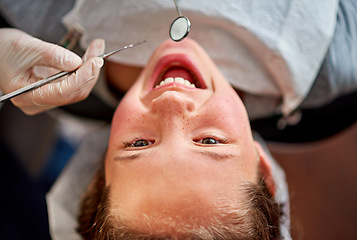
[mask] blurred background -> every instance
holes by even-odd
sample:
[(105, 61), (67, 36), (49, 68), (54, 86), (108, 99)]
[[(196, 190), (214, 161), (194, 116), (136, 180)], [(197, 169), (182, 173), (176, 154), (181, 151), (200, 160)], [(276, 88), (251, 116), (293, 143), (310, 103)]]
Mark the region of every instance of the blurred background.
[(338, 239), (349, 240), (357, 239), (356, 224), (357, 220), (357, 124), (356, 123), (339, 133), (326, 139), (311, 143), (299, 144), (287, 144), (270, 142), (269, 147), (277, 160), (286, 171), (287, 179), (289, 185), (291, 204), (292, 229), (293, 239), (316, 240), (334, 240)]
[(357, 92), (338, 98), (327, 105), (316, 109), (302, 109), (302, 119), (297, 125), (287, 126), (284, 130), (280, 130), (275, 126), (280, 116), (272, 116), (271, 118), (252, 121), (252, 127), (260, 133), (267, 142), (271, 153), (285, 170), (289, 187), (291, 204), (292, 232), (293, 240), (334, 240), (338, 239), (349, 240), (357, 239), (355, 228), (357, 221), (357, 113)]

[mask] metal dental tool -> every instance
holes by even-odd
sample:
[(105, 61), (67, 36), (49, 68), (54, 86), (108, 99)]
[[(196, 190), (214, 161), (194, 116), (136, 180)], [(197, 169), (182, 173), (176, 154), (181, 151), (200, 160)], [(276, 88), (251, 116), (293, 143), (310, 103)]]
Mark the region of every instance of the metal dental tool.
[(180, 41), (184, 39), (188, 34), (190, 30), (191, 24), (188, 18), (182, 15), (178, 5), (177, 0), (174, 0), (177, 12), (178, 12), (179, 17), (175, 19), (172, 23), (170, 27), (169, 33), (170, 37), (173, 41)]
[[(42, 86), (50, 82), (70, 74), (74, 73), (76, 70), (69, 72), (62, 71), (47, 78), (43, 79), (40, 80), (22, 88), (14, 91), (8, 94), (6, 94), (0, 97), (0, 103), (14, 97), (24, 93)], [(125, 46), (116, 50), (97, 56), (104, 59), (105, 59), (117, 53), (126, 49), (131, 48), (138, 45), (143, 43), (147, 41), (144, 41), (146, 40)]]

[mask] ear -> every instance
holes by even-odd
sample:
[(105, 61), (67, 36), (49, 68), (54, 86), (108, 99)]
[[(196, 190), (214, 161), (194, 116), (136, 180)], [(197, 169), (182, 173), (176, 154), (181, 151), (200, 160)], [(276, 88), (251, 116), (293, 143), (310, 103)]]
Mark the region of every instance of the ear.
[(262, 177), (263, 177), (267, 187), (271, 195), (272, 195), (274, 198), (276, 189), (275, 184), (272, 173), (272, 168), (271, 161), (267, 154), (265, 152), (261, 145), (257, 142), (255, 140), (255, 145), (258, 152), (259, 158), (259, 171)]

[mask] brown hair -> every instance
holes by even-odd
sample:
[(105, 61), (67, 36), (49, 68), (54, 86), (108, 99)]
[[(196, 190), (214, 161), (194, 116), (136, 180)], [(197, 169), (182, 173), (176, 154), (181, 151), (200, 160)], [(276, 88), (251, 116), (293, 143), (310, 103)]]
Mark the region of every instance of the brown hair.
[(229, 221), (222, 221), (218, 220), (211, 226), (202, 226), (190, 231), (177, 229), (181, 232), (180, 237), (174, 237), (163, 234), (154, 234), (142, 233), (128, 228), (119, 222), (118, 218), (111, 217), (109, 213), (109, 187), (105, 187), (104, 171), (102, 167), (96, 174), (81, 202), (78, 220), (79, 225), (77, 230), (85, 240), (124, 239), (136, 239), (140, 240), (161, 239), (191, 239), (195, 240), (204, 239), (234, 239), (259, 240), (263, 239), (267, 240), (280, 238), (279, 221), (281, 212), (279, 206), (271, 195), (266, 186), (263, 177), (258, 183), (248, 184), (245, 188), (249, 199), (245, 205), (246, 214), (242, 215), (240, 211), (226, 211), (225, 214), (229, 216)]

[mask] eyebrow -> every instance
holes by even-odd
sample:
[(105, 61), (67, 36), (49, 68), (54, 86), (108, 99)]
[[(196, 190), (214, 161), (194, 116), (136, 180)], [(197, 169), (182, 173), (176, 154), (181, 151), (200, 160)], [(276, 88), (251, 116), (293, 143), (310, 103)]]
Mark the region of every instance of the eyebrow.
[[(230, 159), (239, 157), (238, 156), (238, 155), (234, 153), (228, 153), (226, 152), (222, 153), (214, 152), (210, 150), (209, 151), (205, 150), (194, 150), (194, 152), (201, 154), (216, 160)], [(135, 153), (127, 155), (118, 155), (114, 157), (114, 161), (124, 161), (137, 159), (144, 156), (149, 155), (149, 152), (144, 153), (140, 152), (141, 153)]]
[(145, 153), (141, 152), (139, 153), (134, 153), (126, 155), (127, 154), (123, 155), (117, 155), (114, 157), (114, 161), (120, 161), (133, 160), (149, 154), (150, 153)]
[(216, 160), (229, 159), (236, 158), (239, 156), (235, 153), (227, 152), (216, 152), (209, 150), (194, 150), (194, 152), (201, 154), (214, 159)]

